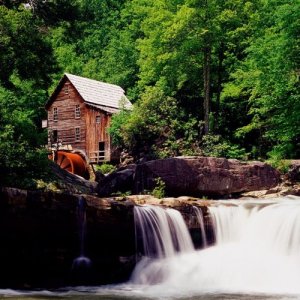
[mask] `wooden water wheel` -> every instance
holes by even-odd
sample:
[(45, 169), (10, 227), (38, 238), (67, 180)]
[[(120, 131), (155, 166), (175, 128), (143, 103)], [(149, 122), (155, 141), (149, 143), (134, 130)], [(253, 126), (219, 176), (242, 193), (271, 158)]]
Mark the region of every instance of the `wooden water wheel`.
[(80, 154), (63, 151), (57, 151), (54, 157), (54, 161), (63, 169), (71, 173), (84, 177), (86, 177), (88, 173), (87, 163), (86, 161)]

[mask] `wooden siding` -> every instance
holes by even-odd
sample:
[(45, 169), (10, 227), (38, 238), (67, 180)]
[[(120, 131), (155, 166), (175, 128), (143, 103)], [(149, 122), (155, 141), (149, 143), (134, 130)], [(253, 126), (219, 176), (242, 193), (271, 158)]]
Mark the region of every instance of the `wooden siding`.
[[(86, 150), (89, 157), (93, 161), (92, 159), (99, 150), (99, 142), (105, 142), (105, 160), (110, 160), (110, 137), (108, 133), (107, 134), (107, 129), (110, 125), (111, 115), (104, 112), (91, 107), (87, 106), (86, 115), (86, 128), (88, 128), (87, 132), (86, 141)], [(95, 122), (100, 115), (100, 123)], [(103, 153), (100, 153), (100, 156), (103, 156)]]
[[(107, 132), (107, 128), (110, 126), (111, 115), (108, 113), (88, 105), (84, 102), (82, 98), (69, 80), (66, 80), (52, 103), (48, 108), (48, 144), (51, 146), (50, 140), (51, 132), (57, 131), (58, 142), (64, 146), (71, 145), (73, 150), (78, 149), (84, 151), (88, 157), (92, 162), (99, 162), (99, 142), (105, 142), (105, 154), (100, 152), (100, 156), (104, 156), (100, 160), (110, 160), (111, 146), (111, 141), (110, 136)], [(76, 141), (75, 134), (76, 128), (80, 128), (80, 140)], [(76, 105), (80, 105), (80, 118), (77, 118), (75, 113)], [(53, 118), (53, 109), (57, 107), (57, 122)], [(97, 122), (97, 117), (100, 117), (100, 123)], [(98, 160), (94, 158), (98, 156)]]
[[(78, 149), (86, 151), (86, 125), (85, 120), (86, 110), (86, 106), (84, 102), (81, 97), (71, 83), (67, 80), (64, 84), (62, 88), (57, 95), (55, 99), (48, 109), (48, 128), (49, 146), (50, 144), (50, 136), (52, 131), (57, 130), (58, 142), (64, 145), (72, 145), (73, 149)], [(75, 128), (80, 127), (80, 141), (75, 141)], [(75, 109), (76, 105), (80, 105), (80, 110), (81, 114), (80, 118), (75, 118)], [(53, 108), (57, 107), (57, 121), (53, 120)], [(66, 94), (66, 88), (69, 91)]]

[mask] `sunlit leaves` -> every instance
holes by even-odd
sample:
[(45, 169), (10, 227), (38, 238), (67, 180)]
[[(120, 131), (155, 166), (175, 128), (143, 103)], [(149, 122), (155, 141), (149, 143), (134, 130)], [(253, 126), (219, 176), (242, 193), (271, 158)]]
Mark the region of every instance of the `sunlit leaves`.
[[(262, 1), (262, 7), (257, 12), (255, 17), (252, 21), (252, 26), (256, 29), (253, 34), (253, 38), (251, 43), (247, 49), (247, 56), (240, 71), (234, 73), (234, 77), (237, 84), (236, 91), (240, 90), (248, 93), (249, 99), (249, 112), (252, 117), (251, 123), (240, 129), (238, 133), (246, 133), (255, 130), (259, 130), (262, 139), (269, 144), (269, 150), (276, 149), (280, 152), (283, 157), (293, 156), (297, 155), (296, 147), (299, 142), (300, 132), (299, 127), (300, 123), (299, 112), (300, 105), (299, 100), (299, 76), (297, 76), (297, 70), (299, 70), (299, 47), (300, 43), (299, 34), (300, 5), (299, 1), (270, 1)], [(235, 91), (232, 86), (227, 86), (227, 90)], [(284, 146), (289, 144), (295, 145), (294, 147)]]

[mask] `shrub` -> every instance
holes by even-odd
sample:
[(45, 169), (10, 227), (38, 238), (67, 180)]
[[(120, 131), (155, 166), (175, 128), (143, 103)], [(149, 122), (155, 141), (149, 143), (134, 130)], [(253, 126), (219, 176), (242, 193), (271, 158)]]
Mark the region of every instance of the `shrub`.
[(156, 185), (151, 194), (155, 197), (159, 199), (164, 198), (165, 196), (165, 189), (166, 185), (164, 181), (159, 177), (154, 179), (156, 180), (155, 181)]
[(231, 158), (246, 160), (248, 156), (248, 155), (245, 150), (246, 149), (240, 148), (236, 145), (229, 142), (223, 139), (220, 135), (215, 135), (209, 134), (204, 136), (203, 136), (202, 140), (201, 145), (202, 154), (206, 156), (220, 157)]
[(96, 170), (98, 170), (102, 173), (104, 174), (108, 174), (113, 172), (117, 169), (114, 165), (106, 163), (102, 163), (104, 164), (98, 165), (96, 166)]

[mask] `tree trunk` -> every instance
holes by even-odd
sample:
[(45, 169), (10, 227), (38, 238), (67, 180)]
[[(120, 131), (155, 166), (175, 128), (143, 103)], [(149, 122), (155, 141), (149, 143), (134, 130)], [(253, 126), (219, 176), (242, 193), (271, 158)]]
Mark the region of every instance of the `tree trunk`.
[(210, 70), (211, 52), (211, 48), (208, 42), (208, 45), (204, 47), (204, 65), (203, 69), (204, 87), (204, 108), (203, 106), (204, 112), (204, 134), (208, 134), (209, 132), (209, 125), (210, 105)]
[(217, 87), (216, 103), (215, 118), (215, 124), (216, 128), (218, 128), (218, 124), (220, 111), (220, 98), (222, 87), (222, 78), (224, 54), (224, 49), (223, 51), (224, 46), (223, 42), (221, 42), (219, 50), (218, 58), (218, 62)]

